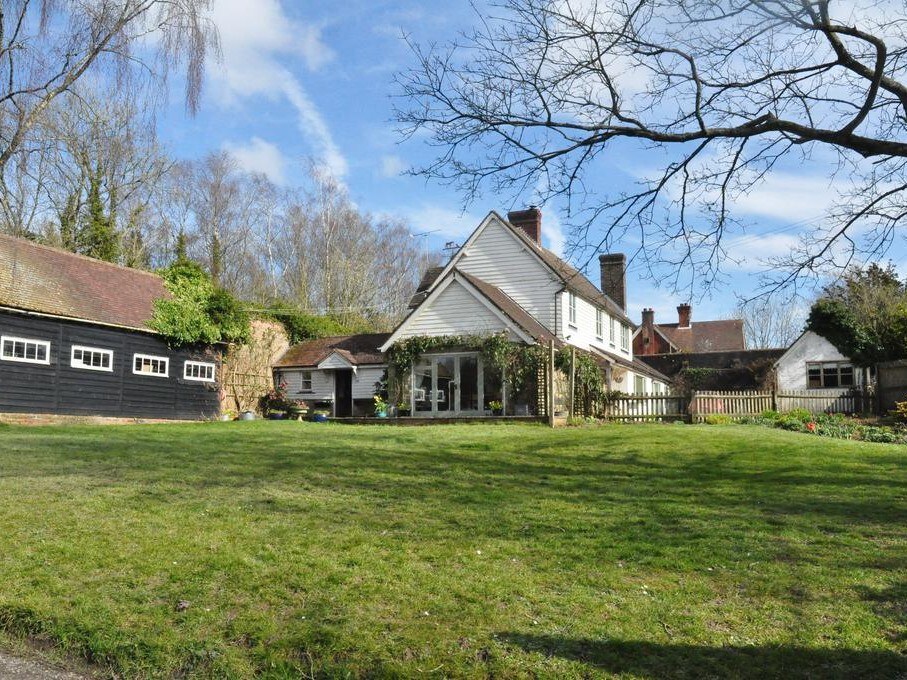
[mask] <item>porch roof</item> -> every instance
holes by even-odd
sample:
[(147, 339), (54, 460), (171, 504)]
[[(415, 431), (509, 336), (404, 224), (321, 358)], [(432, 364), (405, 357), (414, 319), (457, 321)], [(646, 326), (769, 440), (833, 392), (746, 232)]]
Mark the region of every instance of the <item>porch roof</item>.
[(349, 362), (351, 366), (383, 364), (385, 360), (378, 348), (388, 339), (389, 333), (363, 334), (332, 337), (308, 340), (291, 346), (274, 365), (275, 368), (315, 368), (331, 355), (336, 354)]

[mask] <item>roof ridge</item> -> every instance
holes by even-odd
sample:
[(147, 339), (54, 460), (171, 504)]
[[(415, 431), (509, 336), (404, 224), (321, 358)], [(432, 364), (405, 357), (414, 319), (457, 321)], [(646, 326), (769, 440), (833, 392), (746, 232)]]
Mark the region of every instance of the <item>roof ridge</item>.
[(160, 280), (164, 279), (160, 275), (152, 271), (144, 270), (114, 263), (70, 251), (60, 247), (52, 246), (36, 242), (29, 239), (0, 233), (0, 238), (4, 238), (17, 243), (75, 258), (129, 272), (146, 275)]

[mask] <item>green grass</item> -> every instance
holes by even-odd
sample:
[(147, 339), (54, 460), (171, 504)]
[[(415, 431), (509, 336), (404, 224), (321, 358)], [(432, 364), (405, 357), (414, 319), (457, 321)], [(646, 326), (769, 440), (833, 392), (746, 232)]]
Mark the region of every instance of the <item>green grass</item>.
[(6, 428), (0, 434), (0, 627), (8, 645), (25, 638), (123, 677), (463, 676), (468, 677), (896, 677), (907, 674), (907, 454), (904, 447), (837, 441), (755, 427), (619, 426), (553, 431), (534, 425), (377, 427), (261, 422), (169, 426)]

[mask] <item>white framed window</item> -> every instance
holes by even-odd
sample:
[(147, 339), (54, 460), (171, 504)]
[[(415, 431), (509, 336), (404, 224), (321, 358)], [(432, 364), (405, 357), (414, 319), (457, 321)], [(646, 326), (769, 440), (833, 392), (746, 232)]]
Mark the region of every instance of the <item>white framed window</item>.
[(601, 309), (596, 309), (596, 337), (599, 341), (603, 339), (603, 313)]
[(626, 352), (630, 351), (629, 350), (630, 338), (630, 330), (628, 326), (624, 324), (621, 324), (621, 349)]
[(184, 373), (183, 377), (185, 380), (205, 382), (215, 382), (215, 369), (216, 367), (214, 363), (187, 360), (184, 363)]
[(135, 353), (133, 359), (133, 374), (160, 377), (168, 377), (169, 373), (169, 359), (165, 357)]
[(113, 351), (105, 349), (75, 345), (71, 347), (71, 367), (81, 369), (111, 372), (113, 371)]
[(1, 336), (0, 341), (0, 359), (7, 361), (48, 365), (50, 361), (50, 342), (46, 341), (10, 336)]
[(575, 326), (577, 322), (577, 304), (576, 295), (572, 292), (568, 294), (568, 303), (569, 323)]
[(807, 388), (816, 389), (840, 387), (851, 387), (855, 385), (854, 368), (852, 364), (844, 362), (807, 362)]
[(645, 377), (636, 374), (634, 384), (634, 394), (645, 394)]
[(312, 371), (302, 371), (300, 374), (300, 385), (299, 392), (313, 392)]
[(614, 317), (609, 317), (610, 321), (609, 335), (609, 339), (611, 346), (614, 346), (616, 342), (616, 322)]

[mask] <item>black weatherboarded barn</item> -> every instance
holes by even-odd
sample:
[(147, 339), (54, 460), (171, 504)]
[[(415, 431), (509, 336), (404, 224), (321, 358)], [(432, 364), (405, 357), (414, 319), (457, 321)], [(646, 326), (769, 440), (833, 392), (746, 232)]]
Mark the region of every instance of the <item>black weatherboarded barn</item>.
[(0, 234), (0, 413), (60, 414), (163, 419), (196, 419), (213, 417), (219, 413), (219, 352), (213, 347), (173, 349), (147, 325), (152, 314), (154, 300), (168, 295), (161, 278), (153, 274), (115, 265)]

